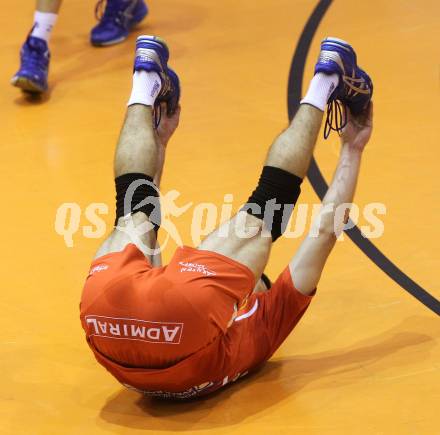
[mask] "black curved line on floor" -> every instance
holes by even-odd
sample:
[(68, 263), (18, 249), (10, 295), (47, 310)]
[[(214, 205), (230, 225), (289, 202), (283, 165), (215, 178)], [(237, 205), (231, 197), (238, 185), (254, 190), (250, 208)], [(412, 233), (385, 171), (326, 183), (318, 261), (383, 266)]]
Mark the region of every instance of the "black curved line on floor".
[[(288, 88), (288, 110), (289, 120), (292, 119), (299, 106), (302, 93), (302, 85), (304, 69), (310, 46), (316, 31), (332, 0), (320, 0), (308, 20), (299, 39), (293, 58), (289, 75)], [(425, 290), (401, 270), (391, 261), (369, 240), (363, 237), (358, 227), (354, 227), (346, 232), (351, 240), (385, 273), (405, 290), (417, 299), (436, 314), (440, 316), (440, 301), (438, 300)], [(313, 157), (308, 173), (308, 178), (318, 197), (322, 200), (328, 188), (328, 186), (320, 170), (315, 159)]]

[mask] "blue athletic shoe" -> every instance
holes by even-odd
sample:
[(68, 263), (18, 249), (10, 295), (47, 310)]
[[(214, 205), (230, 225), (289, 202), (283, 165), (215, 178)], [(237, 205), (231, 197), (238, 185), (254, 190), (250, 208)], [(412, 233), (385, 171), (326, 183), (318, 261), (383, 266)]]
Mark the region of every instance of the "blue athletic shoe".
[(167, 106), (167, 115), (170, 116), (174, 114), (178, 106), (180, 98), (180, 81), (176, 73), (172, 69), (168, 67), (167, 73), (170, 80), (170, 87), (168, 91), (163, 94), (158, 96), (156, 100), (156, 106), (158, 106), (163, 102), (165, 102)]
[(134, 71), (141, 71), (141, 70), (158, 73), (161, 78), (162, 83), (160, 92), (156, 99), (154, 108), (155, 122), (156, 128), (159, 124), (161, 116), (161, 103), (165, 102), (167, 106), (167, 113), (169, 116), (175, 113), (179, 103), (180, 95), (180, 83), (177, 74), (171, 69), (167, 65), (169, 58), (169, 50), (164, 40), (155, 36), (144, 35), (137, 38), (135, 59), (134, 66)]
[(20, 69), (18, 71), (11, 80), (12, 85), (20, 88), (24, 91), (32, 93), (41, 93), (47, 90), (48, 86), (47, 82), (50, 57), (50, 53), (46, 41), (42, 39), (30, 36), (29, 35), (21, 49), (20, 55), (21, 59)]
[(148, 13), (148, 8), (143, 0), (107, 0), (104, 12), (100, 14), (105, 0), (99, 0), (95, 9), (95, 14), (100, 23), (92, 29), (90, 38), (92, 45), (99, 46), (104, 46), (116, 44), (126, 39), (131, 29), (143, 20)]
[(368, 107), (373, 93), (373, 85), (371, 80), (367, 73), (358, 67), (356, 54), (352, 47), (346, 42), (340, 39), (329, 37), (322, 41), (321, 46), (321, 51), (315, 69), (315, 74), (319, 72), (327, 74), (338, 74), (340, 78), (339, 84), (330, 96), (327, 112), (326, 126), (323, 133), (326, 139), (332, 130), (340, 132), (347, 122), (346, 114), (344, 110), (344, 120), (342, 120), (342, 109), (338, 101), (344, 106), (348, 107), (353, 115), (358, 115)]

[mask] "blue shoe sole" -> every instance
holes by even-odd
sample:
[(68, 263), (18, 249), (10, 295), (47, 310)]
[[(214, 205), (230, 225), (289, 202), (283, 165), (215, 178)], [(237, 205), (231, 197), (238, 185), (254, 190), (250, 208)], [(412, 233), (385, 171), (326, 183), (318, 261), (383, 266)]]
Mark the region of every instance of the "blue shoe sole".
[(151, 43), (158, 46), (160, 49), (164, 49), (166, 52), (166, 59), (164, 60), (168, 61), (169, 59), (169, 49), (167, 43), (161, 38), (157, 36), (149, 35), (141, 35), (137, 37), (136, 44), (136, 49), (138, 45), (138, 43), (142, 42)]
[[(149, 71), (154, 71), (160, 74), (166, 74), (167, 63), (169, 59), (169, 50), (167, 45), (165, 41), (159, 37), (155, 36), (146, 35), (142, 35), (137, 38), (136, 45), (136, 51), (144, 49), (149, 50), (153, 50), (157, 54), (158, 62), (140, 61), (138, 65), (137, 57), (138, 58), (136, 54), (135, 60), (134, 71), (142, 70)], [(142, 46), (145, 44), (146, 46)]]
[[(357, 63), (357, 56), (352, 46), (345, 41), (338, 38), (328, 37), (321, 42), (321, 51), (329, 51), (338, 53), (343, 63), (344, 62), (343, 58), (344, 54), (352, 57), (353, 64), (356, 65)], [(315, 73), (322, 72), (328, 74), (332, 74), (339, 70), (339, 74), (342, 74), (341, 67), (338, 63), (332, 60), (328, 59), (327, 61), (322, 63), (318, 63), (315, 68)]]
[(47, 87), (44, 87), (26, 77), (24, 77), (16, 76), (12, 78), (11, 83), (12, 85), (21, 89), (25, 92), (33, 93), (38, 94), (47, 91)]
[(341, 39), (332, 37), (328, 37), (322, 41), (322, 44), (329, 43), (330, 45), (334, 45), (343, 49), (349, 52), (356, 57), (356, 54), (352, 46), (347, 42)]

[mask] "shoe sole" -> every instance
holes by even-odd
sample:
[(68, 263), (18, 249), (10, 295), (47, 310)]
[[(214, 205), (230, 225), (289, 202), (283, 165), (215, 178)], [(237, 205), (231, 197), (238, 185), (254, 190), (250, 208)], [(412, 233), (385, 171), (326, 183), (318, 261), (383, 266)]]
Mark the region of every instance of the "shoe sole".
[(141, 36), (137, 37), (136, 44), (139, 42), (143, 41), (150, 42), (154, 42), (159, 44), (163, 46), (169, 54), (169, 48), (165, 40), (160, 37), (152, 35), (139, 35)]
[(27, 78), (23, 77), (14, 77), (11, 81), (12, 85), (21, 89), (26, 92), (37, 94), (45, 92), (47, 89), (37, 85), (36, 83)]
[[(336, 48), (340, 50), (344, 50), (349, 55), (353, 57), (354, 61), (354, 64), (357, 68), (357, 57), (356, 53), (351, 45), (347, 42), (339, 38), (333, 37), (327, 37), (321, 41), (321, 46), (320, 59), (322, 55), (323, 56), (328, 58), (327, 61), (331, 61), (338, 65), (338, 66), (342, 71), (342, 79), (346, 75), (344, 63), (341, 56), (336, 50), (332, 50), (331, 47)], [(326, 72), (325, 67), (321, 71)], [(322, 48), (325, 43), (326, 47)]]
[[(357, 64), (357, 57), (355, 52), (351, 45), (347, 42), (341, 39), (333, 37), (328, 37), (321, 42), (324, 43), (329, 43), (345, 50), (353, 54), (356, 60), (356, 67), (366, 75), (369, 77), (367, 73), (360, 68)], [(370, 78), (369, 90), (358, 89), (354, 89), (354, 91), (363, 94), (372, 94), (372, 83)], [(344, 82), (351, 87), (352, 85), (351, 81), (347, 83), (346, 77), (343, 77)], [(352, 80), (349, 76), (347, 80)]]
[(108, 46), (115, 45), (127, 39), (128, 38), (128, 34), (127, 36), (123, 36), (116, 39), (100, 43), (92, 42), (91, 43), (92, 46), (99, 47), (104, 47)]
[[(164, 75), (167, 75), (167, 64), (169, 60), (170, 55), (168, 46), (165, 40), (157, 36), (151, 35), (142, 35), (137, 38), (136, 43), (136, 58), (138, 54), (138, 50), (142, 50), (144, 48), (137, 46), (142, 43), (146, 43), (150, 44), (150, 48), (147, 49), (154, 51), (157, 58), (155, 61), (160, 67)], [(165, 58), (159, 53), (158, 49), (163, 50), (167, 53), (166, 54)], [(156, 50), (152, 47), (157, 46)]]
[(322, 40), (322, 43), (329, 43), (345, 50), (351, 53), (356, 56), (356, 54), (352, 46), (347, 42), (341, 39), (334, 37), (329, 37)]

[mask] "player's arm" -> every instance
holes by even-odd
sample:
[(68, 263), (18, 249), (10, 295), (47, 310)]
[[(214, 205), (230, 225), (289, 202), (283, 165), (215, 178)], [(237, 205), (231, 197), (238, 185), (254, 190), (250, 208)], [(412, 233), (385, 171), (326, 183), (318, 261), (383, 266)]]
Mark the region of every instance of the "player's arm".
[[(365, 114), (355, 118), (348, 113), (349, 120), (341, 136), (341, 151), (338, 164), (331, 183), (322, 203), (323, 207), (312, 225), (312, 229), (302, 244), (289, 265), (295, 287), (302, 293), (308, 295), (312, 293), (316, 288), (326, 261), (344, 224), (344, 216), (334, 214), (339, 205), (347, 203), (352, 203), (358, 178), (362, 153), (371, 135), (372, 129), (372, 102), (368, 110)], [(337, 222), (335, 218), (339, 218)]]
[[(167, 116), (166, 111), (166, 107), (165, 104), (162, 108), (163, 115), (157, 130), (158, 144), (158, 159), (157, 170), (154, 179), (154, 183), (159, 189), (165, 161), (166, 150), (168, 143), (178, 126), (180, 118), (180, 105), (172, 116)], [(162, 264), (162, 260), (158, 241), (156, 241), (156, 248), (158, 253), (149, 259), (154, 267), (160, 267)]]

